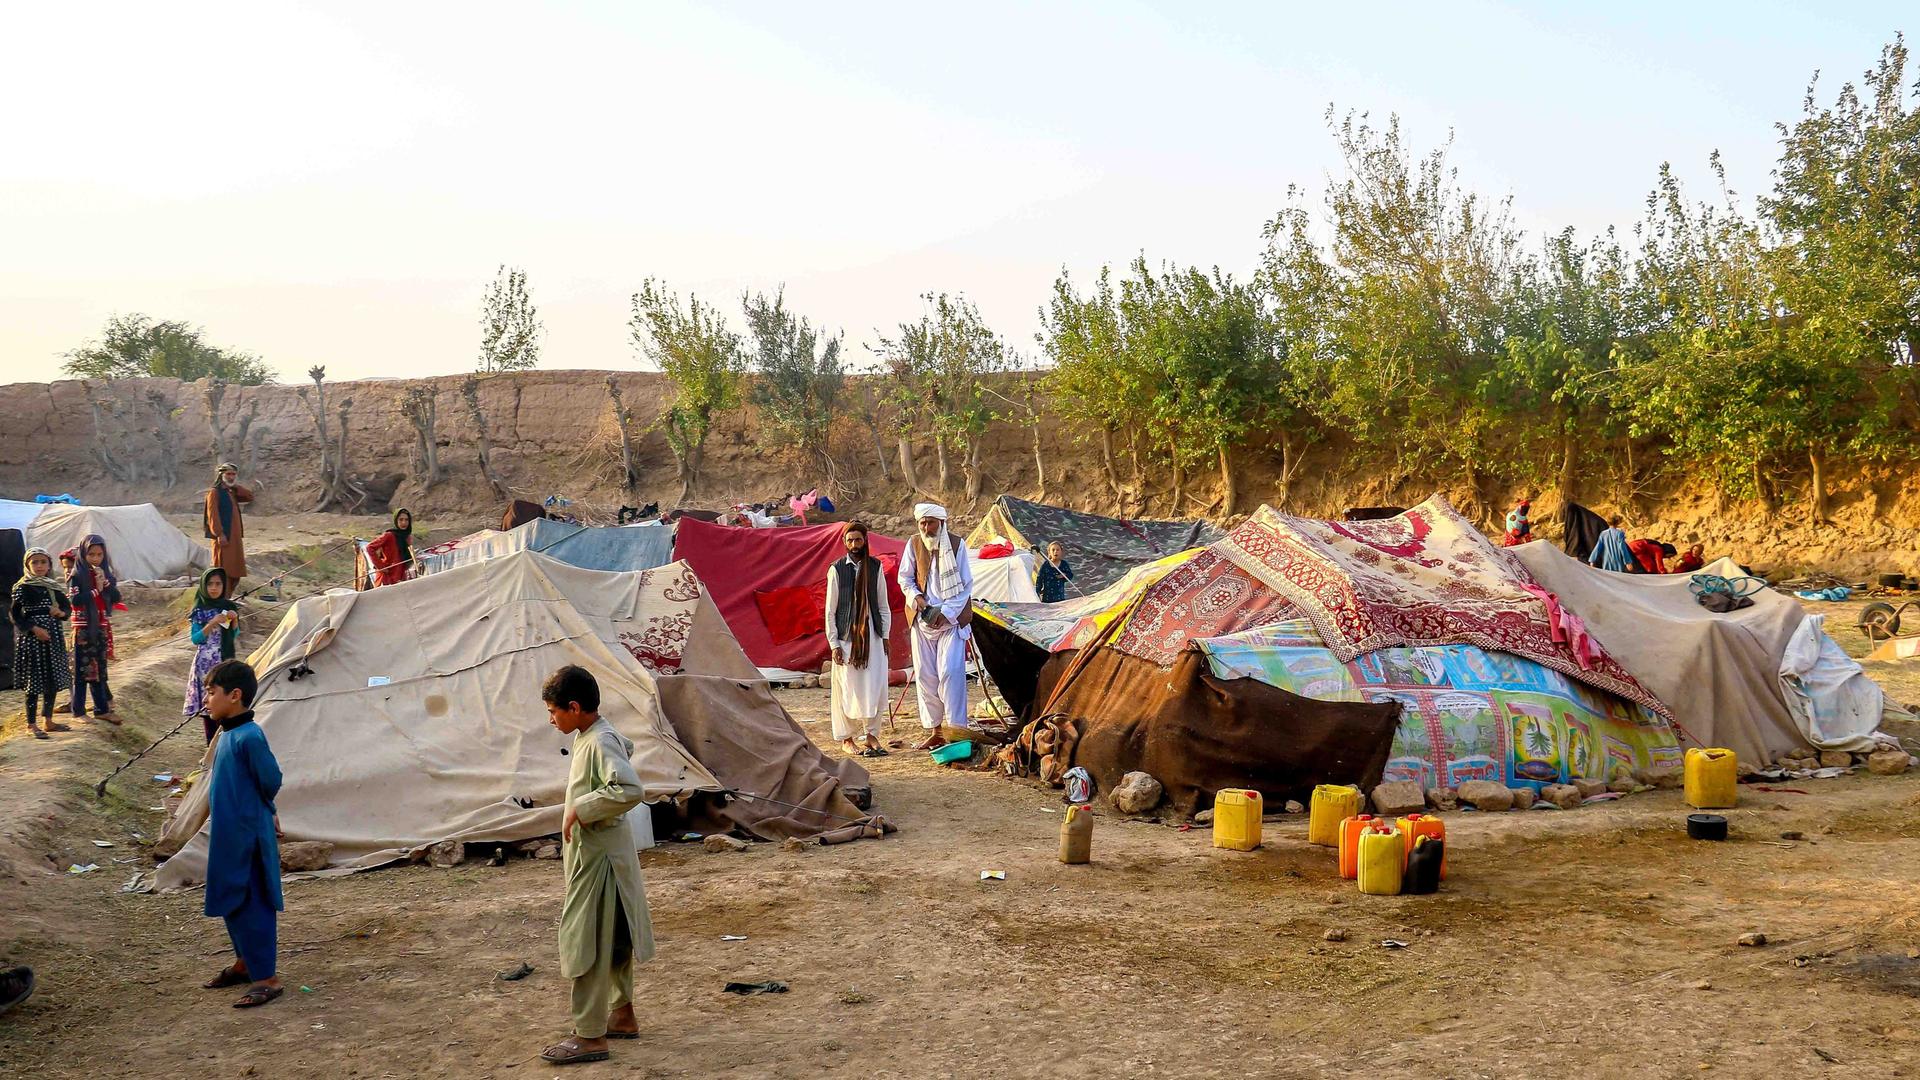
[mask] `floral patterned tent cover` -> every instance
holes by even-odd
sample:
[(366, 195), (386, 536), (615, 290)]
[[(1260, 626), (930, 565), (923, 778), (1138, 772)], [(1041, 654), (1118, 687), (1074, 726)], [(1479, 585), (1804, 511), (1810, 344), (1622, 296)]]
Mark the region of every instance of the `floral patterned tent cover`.
[(1386, 780), (1415, 780), (1425, 787), (1456, 787), (1465, 780), (1488, 780), (1516, 787), (1538, 787), (1579, 777), (1612, 778), (1618, 771), (1678, 763), (1682, 754), (1671, 725), (1647, 707), (1573, 680), (1562, 673), (1519, 656), (1463, 645), (1382, 648), (1343, 662), (1322, 642), (1309, 619), (1297, 618), (1255, 630), (1196, 642), (1216, 678), (1252, 678), (1303, 696), (1326, 700), (1402, 703), (1404, 712), (1385, 771)]

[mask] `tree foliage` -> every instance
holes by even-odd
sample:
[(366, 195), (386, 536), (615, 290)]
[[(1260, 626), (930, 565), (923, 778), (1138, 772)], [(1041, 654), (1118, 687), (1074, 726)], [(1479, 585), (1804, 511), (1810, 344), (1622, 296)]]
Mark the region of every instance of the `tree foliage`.
[(720, 311), (690, 293), (685, 304), (661, 282), (648, 278), (631, 300), (630, 335), (635, 348), (666, 375), (675, 388), (675, 398), (654, 425), (664, 433), (676, 461), (682, 483), (681, 499), (687, 498), (697, 481), (704, 446), (715, 417), (737, 407), (741, 402), (743, 378), (747, 363), (740, 336), (728, 327)]
[(743, 307), (751, 345), (749, 360), (755, 377), (747, 395), (765, 421), (765, 429), (779, 442), (823, 459), (846, 377), (841, 363), (842, 339), (838, 334), (827, 337), (805, 319), (785, 308), (783, 290), (770, 299), (763, 294), (743, 296)]
[(476, 371), (482, 374), (531, 370), (539, 361), (543, 327), (526, 288), (525, 270), (502, 265), (484, 295), (480, 322), (482, 334)]
[[(906, 433), (933, 441), (939, 466), (941, 491), (950, 490), (950, 458), (957, 453), (966, 481), (966, 496), (977, 500), (981, 485), (980, 462), (982, 438), (997, 415), (987, 384), (995, 375), (1010, 370), (1010, 354), (1004, 339), (987, 325), (974, 304), (963, 296), (930, 293), (921, 295), (925, 310), (917, 321), (900, 324), (894, 336), (879, 335), (876, 350), (884, 363), (887, 402), (895, 409)], [(911, 460), (911, 453), (903, 454), (903, 464)]]
[(258, 356), (211, 345), (204, 338), (204, 330), (179, 320), (156, 321), (141, 313), (110, 316), (100, 337), (66, 354), (65, 372), (82, 379), (115, 379), (149, 377), (168, 377), (190, 382), (209, 377), (236, 384), (257, 385), (273, 382), (272, 372)]

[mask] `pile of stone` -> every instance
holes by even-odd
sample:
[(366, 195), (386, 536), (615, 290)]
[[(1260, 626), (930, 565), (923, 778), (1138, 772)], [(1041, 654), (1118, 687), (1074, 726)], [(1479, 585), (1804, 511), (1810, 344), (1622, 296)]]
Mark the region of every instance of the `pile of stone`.
[(1804, 772), (1826, 768), (1852, 768), (1864, 766), (1875, 775), (1897, 775), (1905, 772), (1915, 762), (1905, 750), (1890, 746), (1881, 746), (1869, 752), (1855, 753), (1844, 751), (1819, 751), (1809, 747), (1798, 748), (1776, 758), (1774, 765), (1789, 772)]

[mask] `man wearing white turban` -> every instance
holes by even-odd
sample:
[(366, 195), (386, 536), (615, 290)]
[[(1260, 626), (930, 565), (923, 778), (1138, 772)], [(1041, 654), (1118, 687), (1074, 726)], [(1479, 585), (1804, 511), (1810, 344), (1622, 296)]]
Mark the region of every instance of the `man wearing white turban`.
[(910, 638), (920, 717), (928, 735), (919, 748), (931, 750), (946, 742), (939, 730), (942, 724), (963, 729), (969, 727), (965, 670), (967, 644), (970, 640), (972, 574), (965, 546), (947, 530), (947, 509), (931, 502), (915, 506), (918, 533), (901, 560), (897, 576), (911, 624)]

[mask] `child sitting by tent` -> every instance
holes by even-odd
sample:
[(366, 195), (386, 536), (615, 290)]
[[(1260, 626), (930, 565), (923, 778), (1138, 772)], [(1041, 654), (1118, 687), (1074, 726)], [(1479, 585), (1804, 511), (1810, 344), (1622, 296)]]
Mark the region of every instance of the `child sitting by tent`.
[(1506, 517), (1506, 529), (1502, 542), (1503, 546), (1510, 547), (1518, 546), (1531, 540), (1530, 508), (1531, 504), (1529, 499), (1522, 499)]
[[(45, 547), (28, 548), (23, 561), (24, 576), (13, 586), (9, 602), (9, 617), (15, 626), (15, 678), (25, 691), (26, 719), (33, 738), (48, 739), (48, 732), (63, 732), (71, 729), (53, 720), (56, 693), (68, 686), (69, 672), (66, 655), (65, 625), (72, 612), (65, 583), (52, 577), (53, 561)], [(36, 705), (44, 709), (45, 731), (36, 722)]]
[(205, 677), (221, 662), (234, 658), (239, 615), (237, 605), (227, 596), (229, 584), (224, 570), (216, 565), (203, 573), (195, 597), (189, 625), (191, 639), (197, 648), (189, 678), (183, 710), (185, 717), (201, 714), (207, 743), (211, 743), (218, 726), (212, 717), (203, 713), (205, 701)]
[(561, 974), (572, 981), (570, 1002), (574, 1035), (545, 1048), (541, 1058), (552, 1065), (608, 1060), (608, 1038), (637, 1039), (639, 1031), (633, 1009), (633, 967), (652, 958), (654, 943), (635, 841), (625, 813), (642, 802), (643, 788), (629, 758), (634, 745), (599, 715), (600, 691), (592, 673), (572, 664), (555, 671), (541, 691), (554, 728), (574, 737), (562, 830), (566, 889), (559, 934)]
[(80, 556), (68, 582), (74, 632), (73, 651), (73, 680), (70, 698), (72, 716), (84, 717), (89, 690), (93, 696), (95, 718), (117, 725), (119, 721), (112, 715), (112, 694), (108, 682), (108, 668), (115, 655), (110, 612), (125, 609), (103, 536), (87, 535), (77, 550)]

